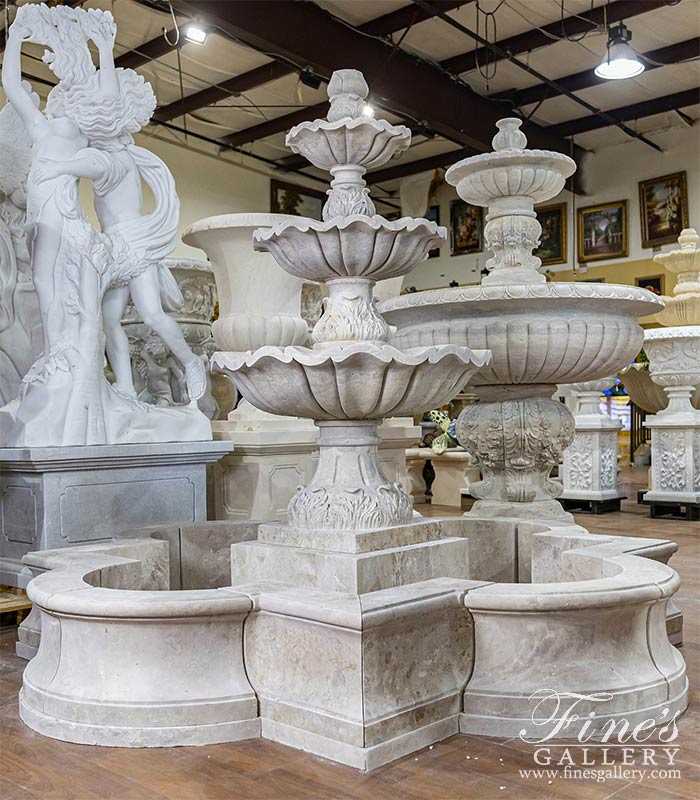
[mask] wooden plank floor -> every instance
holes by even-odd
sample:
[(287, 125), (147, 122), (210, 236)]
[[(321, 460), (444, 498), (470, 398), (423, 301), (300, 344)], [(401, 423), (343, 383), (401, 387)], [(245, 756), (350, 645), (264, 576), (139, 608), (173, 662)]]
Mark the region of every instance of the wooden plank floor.
[[(594, 532), (675, 539), (681, 548), (671, 561), (684, 581), (675, 601), (685, 615), (683, 654), (686, 658), (691, 685), (691, 708), (679, 721), (678, 762), (681, 778), (632, 782), (623, 780), (593, 781), (522, 777), (518, 770), (533, 768), (532, 747), (515, 740), (504, 741), (472, 736), (456, 736), (366, 775), (303, 753), (262, 740), (212, 746), (150, 750), (127, 750), (66, 744), (34, 734), (17, 719), (17, 698), (24, 662), (14, 656), (15, 630), (0, 632), (0, 800), (298, 800), (461, 800), (472, 799), (544, 800), (566, 798), (592, 800), (669, 800), (700, 796), (700, 523), (647, 519), (647, 508), (626, 502), (622, 512), (600, 516), (580, 515), (577, 520)], [(631, 499), (646, 479), (646, 471), (627, 471), (623, 478)], [(421, 513), (445, 516), (456, 509), (422, 506)]]

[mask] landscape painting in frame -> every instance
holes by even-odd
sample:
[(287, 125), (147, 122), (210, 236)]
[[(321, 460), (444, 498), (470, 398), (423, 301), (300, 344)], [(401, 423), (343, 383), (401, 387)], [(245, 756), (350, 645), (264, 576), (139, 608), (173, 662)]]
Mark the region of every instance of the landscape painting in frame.
[(322, 210), (326, 197), (324, 193), (300, 186), (279, 181), (273, 179), (270, 184), (271, 190), (271, 196), (270, 209), (272, 213), (296, 215), (322, 220)]
[(468, 203), (460, 199), (452, 202), (450, 210), (451, 236), (451, 256), (481, 252), (483, 248), (483, 221), (482, 208)]
[(567, 259), (566, 203), (562, 203), (535, 209), (538, 221), (542, 228), (539, 247), (533, 254), (540, 258), (543, 266), (565, 263)]
[(655, 248), (662, 245), (675, 242), (683, 229), (688, 227), (688, 205), (686, 171), (639, 182), (642, 247), (647, 248)]
[(580, 263), (619, 258), (625, 258), (628, 254), (628, 223), (627, 218), (628, 204), (627, 199), (615, 202), (607, 203), (578, 209), (577, 226), (577, 256)]
[[(440, 205), (430, 205), (426, 211), (425, 218), (436, 223), (438, 226), (440, 223)], [(440, 247), (431, 249), (428, 253), (428, 259), (439, 257), (440, 253)]]

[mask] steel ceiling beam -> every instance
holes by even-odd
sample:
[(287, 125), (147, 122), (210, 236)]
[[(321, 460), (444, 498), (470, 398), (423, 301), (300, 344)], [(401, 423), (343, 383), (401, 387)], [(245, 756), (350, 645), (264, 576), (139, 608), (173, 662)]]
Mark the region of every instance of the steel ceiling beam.
[(610, 125), (616, 125), (628, 135), (638, 139), (654, 149), (661, 152), (659, 145), (628, 127), (622, 122), (616, 119), (585, 100), (572, 93), (568, 92), (555, 81), (548, 78), (525, 62), (504, 51), (496, 44), (489, 43), (484, 37), (468, 28), (435, 7), (427, 0), (412, 0), (415, 4), (432, 12), (434, 16), (441, 19), (446, 23), (483, 45), (502, 58), (506, 58), (517, 67), (564, 94), (572, 100), (594, 114), (598, 115)]
[[(660, 97), (655, 98), (608, 111), (608, 115), (622, 121), (626, 121), (638, 119), (700, 103), (700, 87)], [(560, 136), (570, 136), (606, 127), (610, 124), (595, 114), (548, 126), (547, 130), (555, 133)]]
[(442, 167), (447, 167), (465, 158), (478, 154), (478, 151), (470, 147), (466, 147), (444, 153), (398, 164), (389, 167), (385, 167), (368, 173), (364, 176), (366, 182), (370, 185), (394, 180), (418, 173)]
[[(256, 87), (298, 71), (296, 67), (282, 61), (274, 61), (191, 94), (180, 100), (157, 109), (154, 118), (160, 121), (167, 121), (192, 112), (226, 98), (252, 89)], [(376, 36), (384, 36), (406, 28), (430, 17), (425, 11), (411, 4), (362, 24), (357, 28), (365, 34)], [(474, 0), (462, 0), (455, 2), (448, 0), (439, 0), (439, 6), (445, 10), (453, 10)]]
[[(675, 44), (649, 51), (640, 55), (643, 60), (652, 59), (646, 63), (646, 70), (650, 71), (657, 68), (700, 57), (700, 37), (695, 37)], [(518, 108), (543, 101), (550, 98), (563, 94), (547, 83), (541, 83), (536, 85), (519, 90), (508, 90), (489, 96), (501, 100), (509, 100)], [(569, 92), (577, 91), (609, 82), (595, 75), (594, 69), (590, 69), (556, 79), (559, 86)]]
[[(220, 3), (215, 0), (174, 0), (175, 9), (187, 13), (194, 13), (251, 46), (298, 65), (309, 65), (315, 73), (327, 79), (335, 69), (356, 66), (362, 68), (372, 88), (372, 96), (377, 104), (399, 115), (426, 122), (437, 133), (480, 151), (489, 150), (496, 122), (502, 115), (502, 105), (482, 97), (426, 61), (352, 28), (313, 3), (272, 0), (262, 3), (251, 0), (238, 0), (234, 3)], [(551, 135), (541, 127), (529, 122), (527, 130), (532, 147), (568, 151), (569, 143)]]
[(166, 39), (173, 41), (177, 35), (176, 29), (170, 29), (165, 36), (162, 32), (161, 35), (144, 43), (137, 48), (126, 52), (122, 54), (115, 59), (115, 65), (118, 67), (135, 69), (151, 61), (159, 58), (182, 47), (187, 41), (182, 31), (176, 45), (171, 45)]
[[(560, 20), (501, 40), (495, 43), (505, 54), (514, 55), (523, 54), (554, 43), (553, 37), (578, 36), (605, 24), (605, 20), (609, 25), (669, 5), (666, 0), (617, 0), (617, 2), (607, 2), (587, 12)], [(441, 65), (453, 74), (459, 74), (476, 69), (476, 64), (492, 63), (505, 59), (508, 55), (499, 55), (485, 45), (442, 61)]]
[[(302, 108), (281, 118), (277, 117), (259, 124), (227, 135), (218, 140), (225, 144), (239, 147), (244, 144), (273, 135), (303, 122), (320, 117), (325, 117), (329, 106), (328, 102), (324, 102), (311, 106)], [(280, 126), (281, 119), (285, 119), (281, 128)], [(304, 158), (304, 164), (308, 163)]]

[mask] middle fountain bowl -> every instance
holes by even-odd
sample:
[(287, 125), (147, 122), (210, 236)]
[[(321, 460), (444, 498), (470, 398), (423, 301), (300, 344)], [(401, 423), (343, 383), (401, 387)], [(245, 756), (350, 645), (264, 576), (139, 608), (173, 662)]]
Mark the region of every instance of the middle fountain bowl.
[(252, 353), (215, 353), (212, 362), (213, 368), (231, 375), (242, 395), (256, 407), (273, 414), (290, 415), (322, 421), (373, 419), (416, 414), (446, 403), (464, 386), (476, 369), (483, 367), (491, 360), (489, 352), (474, 352), (464, 347), (421, 347), (402, 351), (390, 345), (358, 344), (330, 350), (312, 350), (300, 347), (264, 347)]

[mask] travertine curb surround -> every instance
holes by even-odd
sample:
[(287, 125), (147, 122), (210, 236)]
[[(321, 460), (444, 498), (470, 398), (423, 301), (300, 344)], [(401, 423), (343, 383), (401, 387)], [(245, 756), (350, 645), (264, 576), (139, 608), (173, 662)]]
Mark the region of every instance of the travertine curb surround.
[[(369, 592), (328, 591), (323, 569), (297, 572), (293, 562), (273, 575), (251, 575), (239, 549), (254, 544), (259, 531), (274, 542), (276, 527), (226, 521), (135, 531), (107, 544), (30, 554), (25, 561), (34, 570), (50, 570), (30, 582), (29, 595), (42, 616), (39, 652), (26, 668), (20, 716), (34, 730), (62, 740), (117, 746), (166, 746), (231, 741), (260, 735), (362, 769), (372, 769), (460, 731), (494, 736), (515, 737), (529, 721), (531, 693), (541, 688), (612, 695), (597, 719), (659, 720), (684, 710), (688, 696), (684, 662), (666, 636), (667, 603), (678, 588), (678, 575), (665, 563), (677, 547), (670, 541), (592, 535), (578, 526), (463, 517), (417, 522), (423, 541), (463, 543), (462, 574), (444, 578), (442, 561), (425, 561), (423, 580)], [(359, 553), (309, 550), (289, 545), (290, 553), (314, 553), (321, 559), (361, 560), (390, 553), (384, 548)], [(237, 580), (229, 587), (226, 565), (230, 546)], [(185, 591), (164, 590), (170, 573), (170, 584)]]

